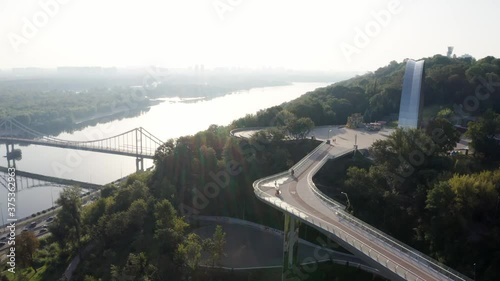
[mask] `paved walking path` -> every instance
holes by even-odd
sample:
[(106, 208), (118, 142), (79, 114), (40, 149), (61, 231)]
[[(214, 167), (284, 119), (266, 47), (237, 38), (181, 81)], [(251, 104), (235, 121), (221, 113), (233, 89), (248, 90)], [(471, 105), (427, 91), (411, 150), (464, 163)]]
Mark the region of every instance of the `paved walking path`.
[[(356, 142), (358, 149), (368, 148), (374, 141), (385, 138), (391, 134), (392, 130), (384, 130), (377, 132), (371, 132), (341, 128), (322, 127), (315, 133), (324, 138), (325, 130), (331, 138), (337, 140), (331, 144), (323, 143), (293, 167), (294, 177), (287, 172), (282, 173), (258, 180), (254, 184), (255, 192), (259, 199), (272, 206), (290, 214), (320, 230), (333, 234), (341, 245), (371, 265), (386, 273), (393, 280), (472, 280), (462, 275), (407, 246), (343, 211), (342, 206), (338, 203), (325, 196), (317, 189), (312, 181), (313, 175), (330, 159), (342, 156), (352, 151)], [(274, 181), (281, 182), (280, 189), (282, 193), (279, 197), (275, 195)]]

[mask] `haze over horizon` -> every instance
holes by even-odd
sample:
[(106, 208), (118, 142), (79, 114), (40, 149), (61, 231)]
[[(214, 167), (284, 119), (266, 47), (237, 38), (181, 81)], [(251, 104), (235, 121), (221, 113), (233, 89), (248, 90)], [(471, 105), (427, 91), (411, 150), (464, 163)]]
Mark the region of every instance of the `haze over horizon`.
[(57, 0), (22, 1), (0, 0), (0, 69), (23, 67), (52, 68), (62, 66), (134, 67), (152, 65), (170, 68), (183, 68), (203, 64), (205, 68), (224, 67), (260, 68), (267, 67), (302, 70), (343, 71), (371, 71), (388, 64), (392, 60), (401, 61), (407, 58), (417, 59), (438, 54), (446, 55), (447, 46), (454, 46), (456, 55), (470, 54), (478, 59), (490, 55), (500, 57), (500, 40), (492, 35), (492, 27), (500, 26), (500, 19), (496, 14), (500, 7), (500, 3), (494, 0), (441, 2), (402, 0), (353, 1), (340, 3), (327, 0), (298, 1), (230, 0), (137, 1)]

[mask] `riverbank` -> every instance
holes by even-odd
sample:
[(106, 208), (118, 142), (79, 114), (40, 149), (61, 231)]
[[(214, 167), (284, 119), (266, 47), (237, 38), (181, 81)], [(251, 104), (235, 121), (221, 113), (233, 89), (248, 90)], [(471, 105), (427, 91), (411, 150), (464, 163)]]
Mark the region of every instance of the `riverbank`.
[[(104, 117), (96, 121), (89, 121), (83, 129), (59, 134), (50, 134), (56, 138), (71, 141), (86, 141), (112, 137), (141, 126), (156, 137), (164, 141), (173, 138), (192, 135), (205, 130), (211, 125), (215, 124), (224, 126), (236, 119), (263, 109), (278, 105), (296, 98), (319, 87), (324, 87), (327, 83), (296, 83), (287, 86), (256, 88), (248, 91), (241, 91), (213, 99), (190, 102), (182, 98), (173, 98), (171, 103), (168, 99), (133, 117), (131, 113), (122, 113), (112, 117)], [(135, 158), (125, 156), (33, 145), (21, 146), (16, 145), (22, 152), (23, 159), (16, 161), (17, 168), (22, 171), (38, 174), (97, 184), (104, 184), (112, 182), (136, 171)], [(31, 188), (21, 192), (19, 209), (24, 217), (51, 207), (51, 202), (57, 199), (60, 188)], [(5, 190), (0, 190), (0, 202), (5, 213), (6, 200), (7, 196)], [(145, 168), (153, 166), (153, 160), (145, 160), (144, 164)], [(0, 145), (0, 155), (6, 155), (5, 145)], [(199, 115), (203, 118), (194, 118)]]
[(97, 113), (91, 116), (90, 116), (76, 120), (74, 120), (74, 124), (75, 126), (82, 125), (89, 122), (103, 120), (101, 119), (107, 118), (118, 117), (123, 114), (128, 112), (135, 111), (140, 110), (138, 111), (146, 110), (151, 107), (159, 104), (164, 101), (162, 101), (158, 99), (149, 99), (148, 104), (141, 107), (139, 106), (132, 109), (133, 108), (127, 107), (123, 107), (116, 109), (114, 109), (109, 112)]

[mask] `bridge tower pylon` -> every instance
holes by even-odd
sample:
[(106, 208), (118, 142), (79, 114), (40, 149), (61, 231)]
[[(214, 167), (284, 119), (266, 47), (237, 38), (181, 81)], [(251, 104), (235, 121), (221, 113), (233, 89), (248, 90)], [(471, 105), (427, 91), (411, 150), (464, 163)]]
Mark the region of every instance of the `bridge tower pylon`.
[(15, 158), (13, 158), (11, 159), (10, 155), (12, 155), (14, 151), (14, 144), (12, 143), (6, 143), (6, 153), (7, 163), (8, 168), (16, 168), (16, 165)]
[(283, 263), (282, 281), (291, 280), (296, 280), (294, 279), (299, 271), (298, 266), (298, 249), (299, 235), (300, 221), (294, 217), (289, 214), (285, 213), (284, 216), (284, 249)]
[[(12, 157), (9, 156), (13, 155), (14, 149), (14, 144), (12, 143), (6, 143), (6, 154), (8, 171), (8, 177), (14, 178), (14, 182), (12, 183), (7, 182), (9, 190), (9, 192), (12, 192), (12, 187), (13, 187), (15, 195), (16, 199), (17, 198), (18, 190), (19, 186), (17, 185), (19, 184), (17, 176), (15, 157), (10, 158)], [(17, 218), (17, 215), (13, 216), (15, 217), (9, 217), (12, 218)], [(14, 212), (14, 214), (17, 214), (17, 213)], [(16, 203), (17, 207), (18, 203)], [(13, 168), (13, 173), (12, 171)]]
[(144, 158), (141, 156), (143, 151), (142, 142), (142, 135), (143, 137), (142, 127), (139, 128), (135, 130), (136, 140), (136, 171), (144, 171)]

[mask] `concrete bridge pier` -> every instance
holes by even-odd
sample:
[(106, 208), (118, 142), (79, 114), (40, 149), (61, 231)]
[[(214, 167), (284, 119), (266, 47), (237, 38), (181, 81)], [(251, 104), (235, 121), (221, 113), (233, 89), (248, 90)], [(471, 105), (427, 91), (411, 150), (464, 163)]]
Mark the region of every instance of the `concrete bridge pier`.
[(284, 251), (282, 281), (291, 280), (297, 280), (296, 278), (298, 275), (298, 249), (299, 233), (300, 221), (294, 217), (286, 213), (285, 212), (284, 231)]

